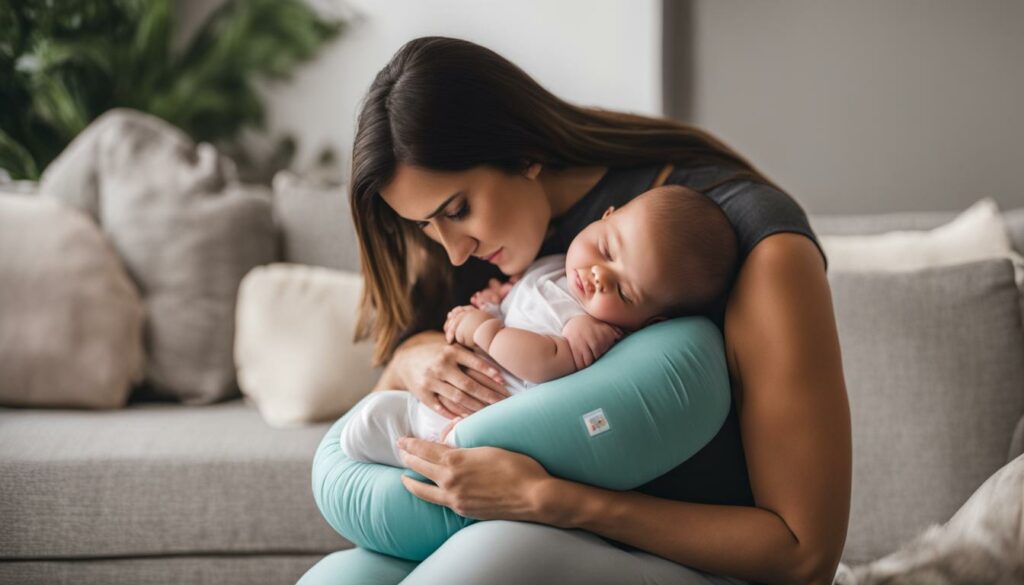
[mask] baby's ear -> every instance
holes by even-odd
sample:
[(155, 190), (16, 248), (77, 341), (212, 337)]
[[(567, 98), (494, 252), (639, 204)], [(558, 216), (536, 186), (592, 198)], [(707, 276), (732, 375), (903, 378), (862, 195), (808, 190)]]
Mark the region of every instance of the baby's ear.
[(614, 212), (616, 208), (613, 206), (608, 207), (602, 216), (602, 219), (604, 219)]

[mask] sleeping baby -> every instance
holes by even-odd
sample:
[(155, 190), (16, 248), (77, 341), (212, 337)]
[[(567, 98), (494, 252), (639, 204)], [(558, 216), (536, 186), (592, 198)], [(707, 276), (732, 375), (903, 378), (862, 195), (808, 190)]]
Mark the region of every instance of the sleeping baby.
[[(472, 297), (472, 305), (456, 307), (448, 315), (444, 328), (447, 340), (483, 353), (500, 366), (510, 394), (517, 394), (543, 382), (559, 378), (591, 364), (622, 335), (667, 318), (706, 311), (728, 288), (737, 264), (737, 246), (733, 230), (721, 209), (707, 197), (680, 186), (662, 186), (641, 194), (619, 209), (612, 207), (575, 237), (564, 255), (546, 256), (535, 261), (524, 273), (501, 285), (496, 281)], [(421, 404), (409, 391), (384, 391), (371, 394), (340, 433), (341, 450), (351, 459), (403, 467), (396, 443), (399, 438), (409, 436), (442, 442), (451, 436), (453, 421)]]

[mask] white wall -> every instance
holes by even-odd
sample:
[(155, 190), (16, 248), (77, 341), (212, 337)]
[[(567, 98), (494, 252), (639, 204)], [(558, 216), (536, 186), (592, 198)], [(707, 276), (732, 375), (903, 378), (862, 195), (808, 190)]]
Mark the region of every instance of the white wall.
[(738, 0), (693, 0), (689, 16), (691, 72), (690, 120), (718, 134), (794, 195), (810, 212), (825, 213), (937, 209), (962, 209), (981, 196), (994, 196), (1004, 208), (1024, 206), (1024, 3), (1016, 0), (941, 1), (937, 0), (769, 0), (758, 2)]
[[(459, 37), (487, 46), (517, 64), (555, 94), (580, 104), (651, 114), (661, 113), (661, 5), (659, 0), (386, 0), (351, 0), (344, 4), (359, 16), (336, 42), (322, 53), (318, 60), (301, 70), (290, 83), (267, 87), (269, 126), (272, 133), (294, 132), (300, 140), (300, 165), (326, 144), (335, 147), (348, 168), (358, 104), (375, 75), (403, 43), (419, 36), (436, 35)], [(181, 8), (188, 27), (210, 10), (211, 0), (187, 0)]]

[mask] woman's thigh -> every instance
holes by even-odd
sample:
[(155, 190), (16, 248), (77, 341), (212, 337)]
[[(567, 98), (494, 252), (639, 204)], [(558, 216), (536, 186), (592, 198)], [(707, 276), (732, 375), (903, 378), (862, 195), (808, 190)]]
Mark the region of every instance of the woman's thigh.
[(514, 585), (525, 583), (571, 585), (736, 585), (743, 581), (707, 574), (647, 553), (624, 551), (585, 531), (559, 529), (539, 524), (505, 521), (488, 521), (474, 524), (456, 533), (443, 546), (415, 568), (401, 584), (406, 585), (461, 585), (465, 584)]
[(308, 570), (298, 581), (296, 585), (397, 585), (416, 567), (417, 563), (373, 552), (360, 548), (354, 548), (329, 554)]

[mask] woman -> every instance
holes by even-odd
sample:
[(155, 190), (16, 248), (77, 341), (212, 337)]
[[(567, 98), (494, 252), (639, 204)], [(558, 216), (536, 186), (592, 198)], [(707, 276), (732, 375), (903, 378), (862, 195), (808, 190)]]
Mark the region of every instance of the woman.
[(494, 448), (457, 449), (416, 439), (402, 440), (406, 464), (438, 485), (402, 478), (410, 493), (482, 521), (460, 531), (421, 565), (358, 549), (331, 554), (306, 573), (302, 583), (731, 583), (738, 582), (830, 584), (846, 538), (851, 482), (850, 420), (824, 259), (800, 207), (724, 145), (699, 130), (673, 122), (572, 106), (549, 93), (510, 62), (482, 47), (460, 40), (431, 37), (408, 42), (376, 77), (361, 108), (353, 155), (352, 206), (367, 284), (358, 335), (375, 337), (378, 360), (388, 363), (377, 389), (402, 388), (447, 417), (465, 416), (504, 397), (503, 389), (485, 373), (489, 366), (466, 348), (446, 344), (439, 327), (450, 306), (463, 303), (491, 277), (518, 274), (539, 255), (563, 252), (571, 238), (610, 205), (620, 205), (652, 186), (668, 183), (694, 187), (721, 205), (737, 232), (743, 263), (716, 319), (724, 332), (734, 406), (718, 435), (696, 455), (666, 475), (632, 492), (613, 492), (552, 477), (530, 457)]

